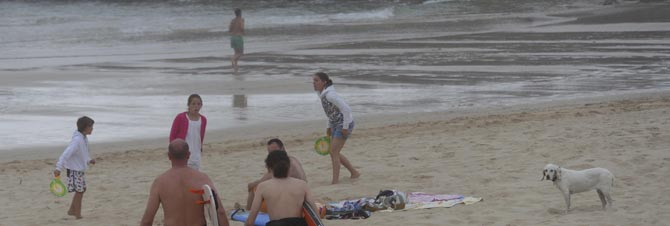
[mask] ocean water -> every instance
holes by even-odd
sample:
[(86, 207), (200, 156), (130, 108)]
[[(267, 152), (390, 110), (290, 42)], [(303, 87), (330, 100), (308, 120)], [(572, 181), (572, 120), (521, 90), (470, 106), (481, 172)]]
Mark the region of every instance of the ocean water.
[[(582, 0), (412, 0), (216, 1), (101, 1), (1, 1), (0, 9), (0, 81), (14, 80), (0, 85), (0, 151), (35, 146), (66, 146), (78, 116), (87, 115), (97, 120), (92, 143), (166, 137), (174, 115), (186, 109), (185, 102), (189, 93), (200, 93), (204, 100), (203, 114), (209, 118), (208, 130), (217, 130), (264, 123), (325, 119), (315, 94), (311, 89), (310, 75), (317, 71), (326, 71), (333, 76), (337, 88), (358, 115), (445, 111), (471, 107), (504, 105), (627, 92), (669, 89), (668, 64), (670, 57), (670, 29), (667, 23), (576, 27), (555, 25), (571, 19), (554, 14), (603, 8), (600, 1)], [(241, 8), (246, 22), (245, 52), (240, 75), (234, 75), (229, 65), (230, 50), (226, 30), (235, 8)], [(261, 84), (304, 79), (304, 86), (296, 85), (290, 90), (264, 89)], [(47, 75), (35, 79), (31, 74)]]

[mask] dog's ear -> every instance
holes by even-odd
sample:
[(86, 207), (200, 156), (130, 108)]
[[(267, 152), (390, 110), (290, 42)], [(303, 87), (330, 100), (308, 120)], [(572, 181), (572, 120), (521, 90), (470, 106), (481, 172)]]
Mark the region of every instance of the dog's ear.
[(543, 171), (543, 174), (541, 180), (541, 181), (545, 180), (546, 174), (546, 169), (543, 169), (542, 173)]

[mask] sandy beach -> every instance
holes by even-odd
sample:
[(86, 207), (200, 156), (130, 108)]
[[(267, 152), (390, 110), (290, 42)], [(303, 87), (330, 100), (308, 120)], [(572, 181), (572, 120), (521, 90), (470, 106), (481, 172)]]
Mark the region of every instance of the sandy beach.
[[(201, 43), (191, 53), (155, 48), (169, 53), (93, 57), (65, 56), (66, 64), (46, 57), (8, 59), (0, 73), (0, 98), (9, 105), (0, 105), (0, 117), (10, 128), (53, 134), (28, 146), (25, 132), (9, 131), (4, 139), (13, 146), (0, 148), (0, 226), (75, 225), (139, 225), (152, 180), (170, 167), (166, 134), (173, 116), (184, 108), (185, 97), (194, 90), (203, 95), (205, 113), (210, 120), (204, 146), (203, 171), (211, 177), (229, 214), (235, 202), (246, 202), (246, 184), (263, 176), (266, 140), (277, 137), (284, 141), (288, 153), (300, 159), (316, 200), (324, 202), (375, 196), (381, 189), (483, 197), (483, 202), (446, 208), (373, 213), (370, 218), (362, 220), (327, 220), (327, 225), (667, 225), (670, 215), (670, 151), (670, 74), (669, 4), (626, 4), (597, 10), (577, 10), (549, 15), (534, 13), (477, 15), (483, 19), (377, 24), (331, 25), (347, 32), (329, 31), (330, 25), (312, 25), (315, 33), (334, 40), (296, 40), (280, 48), (270, 45), (253, 48), (242, 60), (243, 72), (238, 76), (231, 76), (226, 56), (208, 56), (220, 50)], [(331, 185), (331, 158), (314, 153), (313, 142), (325, 133), (325, 120), (307, 77), (317, 69), (334, 73), (337, 87), (354, 108), (356, 128), (342, 151), (363, 175), (354, 181), (343, 168), (339, 185)], [(91, 138), (91, 152), (97, 163), (87, 173), (88, 190), (84, 195), (81, 221), (65, 215), (73, 195), (57, 198), (47, 189), (58, 157), (67, 143), (53, 144), (74, 131), (72, 115), (95, 113), (96, 129)], [(615, 175), (614, 208), (602, 212), (596, 191), (572, 195), (572, 212), (564, 215), (565, 203), (558, 189), (547, 181), (540, 181), (543, 167), (549, 163), (576, 170), (597, 167), (607, 168)], [(142, 121), (146, 124), (119, 123), (127, 111), (136, 112), (131, 121)], [(256, 34), (272, 34), (284, 28), (256, 28)], [(388, 35), (383, 37), (358, 32), (373, 29)], [(163, 225), (160, 209), (153, 225)], [(288, 27), (288, 33), (302, 31), (303, 27)], [(295, 44), (302, 41), (313, 42), (308, 46)], [(30, 63), (13, 67), (14, 61)], [(473, 25), (487, 31), (471, 31)], [(43, 64), (43, 68), (31, 68), (33, 64)], [(332, 41), (345, 36), (349, 41)], [(425, 33), (411, 34), (414, 28)], [(239, 97), (244, 106), (235, 106)]]
[[(319, 135), (310, 123), (289, 126), (295, 130), (280, 126), (272, 129), (285, 141), (289, 153), (301, 159), (316, 198), (322, 201), (334, 201), (375, 195), (381, 188), (483, 197), (483, 201), (476, 204), (426, 210), (414, 210), (374, 214), (366, 220), (329, 220), (326, 225), (567, 225), (663, 225), (670, 216), (670, 198), (666, 197), (670, 181), (663, 179), (670, 171), (670, 153), (666, 151), (670, 142), (670, 92), (627, 97), (616, 97), (501, 109), (483, 109), (473, 112), (384, 116), (363, 120), (344, 150), (363, 174), (358, 180), (343, 179), (339, 185), (330, 185), (330, 160), (313, 152), (312, 141)], [(9, 204), (0, 207), (2, 225), (136, 225), (141, 217), (150, 185), (154, 177), (170, 167), (164, 146), (141, 150), (126, 150), (120, 153), (94, 154), (98, 162), (88, 173), (89, 189), (84, 198), (83, 219), (75, 220), (64, 215), (71, 197), (57, 198), (49, 193), (47, 187), (55, 159), (12, 161), (0, 165), (1, 179), (4, 184), (0, 189), (0, 202)], [(204, 150), (204, 171), (210, 175), (220, 191), (225, 209), (230, 210), (235, 202), (244, 202), (246, 195), (245, 184), (263, 174), (264, 142), (268, 137), (254, 137), (221, 141), (211, 138)], [(550, 182), (540, 181), (542, 168), (548, 163), (555, 163), (567, 168), (578, 169), (605, 167), (615, 173), (614, 208), (607, 211), (600, 210), (600, 203), (595, 191), (573, 195), (573, 210), (568, 215), (562, 214), (565, 204), (559, 192)], [(162, 226), (160, 212), (155, 223)]]

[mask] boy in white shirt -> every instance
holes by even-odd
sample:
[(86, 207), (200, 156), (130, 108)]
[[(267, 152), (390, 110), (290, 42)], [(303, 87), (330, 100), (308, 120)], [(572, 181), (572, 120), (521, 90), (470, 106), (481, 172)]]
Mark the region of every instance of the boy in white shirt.
[(56, 169), (54, 171), (54, 176), (59, 177), (63, 168), (67, 170), (68, 183), (67, 184), (68, 192), (75, 192), (70, 208), (67, 214), (76, 217), (76, 219), (81, 219), (81, 206), (84, 192), (86, 191), (86, 185), (84, 173), (88, 168), (88, 164), (96, 164), (95, 159), (91, 159), (88, 148), (88, 141), (86, 136), (92, 133), (94, 121), (90, 117), (83, 116), (77, 120), (77, 126), (78, 130), (74, 132), (71, 142), (61, 155), (56, 165)]

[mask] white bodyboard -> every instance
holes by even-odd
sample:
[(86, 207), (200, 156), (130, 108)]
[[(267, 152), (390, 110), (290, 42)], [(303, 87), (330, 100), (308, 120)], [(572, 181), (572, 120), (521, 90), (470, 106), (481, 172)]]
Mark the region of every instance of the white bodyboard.
[(202, 195), (204, 203), (204, 209), (207, 221), (208, 221), (208, 225), (219, 226), (217, 210), (216, 209), (216, 200), (214, 197), (213, 192), (209, 185), (205, 184), (202, 188), (203, 188), (203, 195)]

